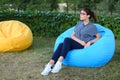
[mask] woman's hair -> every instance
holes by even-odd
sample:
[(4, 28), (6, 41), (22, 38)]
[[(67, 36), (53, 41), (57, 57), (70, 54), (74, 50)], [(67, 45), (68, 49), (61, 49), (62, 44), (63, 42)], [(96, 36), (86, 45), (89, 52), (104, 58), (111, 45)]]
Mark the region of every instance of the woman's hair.
[(81, 9), (87, 13), (87, 15), (90, 15), (90, 18), (89, 19), (93, 18), (95, 22), (97, 22), (97, 18), (95, 13), (89, 9), (87, 8), (83, 8)]

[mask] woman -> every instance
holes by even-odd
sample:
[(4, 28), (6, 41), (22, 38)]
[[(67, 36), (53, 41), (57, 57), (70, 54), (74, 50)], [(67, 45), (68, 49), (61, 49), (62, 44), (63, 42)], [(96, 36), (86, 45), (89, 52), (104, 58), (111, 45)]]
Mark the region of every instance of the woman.
[(93, 18), (96, 23), (97, 19), (94, 13), (94, 12), (87, 8), (83, 8), (80, 13), (80, 20), (82, 20), (78, 22), (72, 34), (71, 33), (71, 38), (65, 38), (64, 42), (60, 44), (59, 45), (56, 50), (48, 64), (47, 64), (45, 68), (41, 73), (41, 75), (47, 75), (51, 72), (53, 73), (57, 73), (61, 70), (62, 66), (62, 62), (65, 58), (68, 52), (69, 51), (73, 49), (82, 49), (87, 47), (91, 45), (95, 42), (100, 38), (100, 34), (98, 33), (97, 29), (94, 24), (90, 22), (90, 19)]

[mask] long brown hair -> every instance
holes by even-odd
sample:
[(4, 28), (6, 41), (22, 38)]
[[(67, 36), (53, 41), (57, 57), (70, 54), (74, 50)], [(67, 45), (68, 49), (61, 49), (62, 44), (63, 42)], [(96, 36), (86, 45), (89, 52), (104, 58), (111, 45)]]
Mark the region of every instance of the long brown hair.
[(89, 19), (93, 18), (95, 22), (97, 22), (97, 18), (95, 13), (88, 8), (83, 8), (81, 9), (87, 13), (87, 15), (90, 15), (90, 18)]

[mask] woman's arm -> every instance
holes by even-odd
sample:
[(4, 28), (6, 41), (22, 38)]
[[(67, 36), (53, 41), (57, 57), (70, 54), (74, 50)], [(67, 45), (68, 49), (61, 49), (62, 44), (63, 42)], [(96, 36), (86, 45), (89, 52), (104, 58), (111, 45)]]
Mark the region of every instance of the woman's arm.
[(100, 34), (98, 34), (100, 33), (96, 34), (96, 38), (88, 42), (87, 43), (85, 46), (85, 48), (89, 46), (91, 46), (89, 45), (95, 42), (100, 38)]
[(96, 38), (88, 42), (90, 42), (90, 44), (91, 44), (95, 42), (100, 38), (100, 34), (98, 32), (96, 35)]
[(84, 46), (85, 45), (87, 44), (83, 41), (79, 39), (75, 36), (75, 32), (73, 32), (71, 36), (71, 38), (79, 43)]

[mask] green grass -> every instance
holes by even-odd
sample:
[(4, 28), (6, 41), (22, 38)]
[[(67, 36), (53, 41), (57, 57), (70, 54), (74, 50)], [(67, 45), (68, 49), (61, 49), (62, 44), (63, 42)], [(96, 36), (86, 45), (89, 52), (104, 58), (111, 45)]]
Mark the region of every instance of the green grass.
[(41, 76), (40, 74), (43, 69), (45, 64), (49, 61), (50, 57), (53, 53), (53, 49), (55, 41), (56, 38), (42, 38), (34, 37), (34, 41), (32, 46), (28, 49), (20, 52), (4, 53), (0, 53), (0, 80), (119, 80), (120, 72), (120, 41), (118, 40), (116, 40), (116, 47), (115, 54), (112, 59), (109, 63), (102, 67), (96, 68), (83, 68), (71, 67), (63, 66), (63, 69), (57, 74), (53, 74), (51, 73), (47, 76)]

